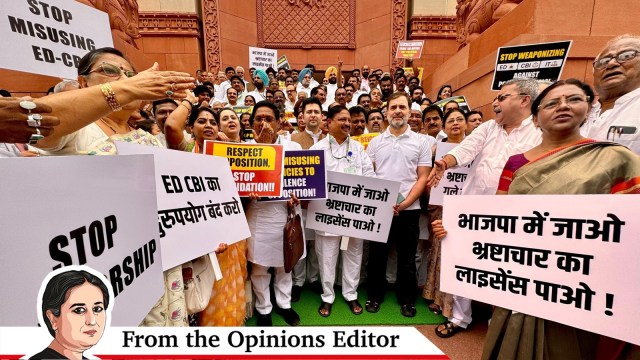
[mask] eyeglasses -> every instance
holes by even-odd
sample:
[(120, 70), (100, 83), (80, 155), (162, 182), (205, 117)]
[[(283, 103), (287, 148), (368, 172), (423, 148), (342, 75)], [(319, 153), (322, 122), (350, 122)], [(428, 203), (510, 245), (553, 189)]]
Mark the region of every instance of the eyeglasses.
[(614, 59), (620, 64), (627, 62), (637, 57), (640, 51), (634, 50), (625, 50), (613, 56), (607, 56), (594, 60), (593, 65), (594, 69), (601, 69), (607, 66), (612, 59)]
[(564, 101), (568, 106), (572, 107), (581, 104), (585, 102), (589, 102), (589, 97), (584, 97), (580, 95), (571, 95), (569, 96), (564, 96), (560, 98), (552, 99), (538, 106), (538, 109), (546, 110), (549, 111), (557, 108)]
[(531, 96), (528, 94), (523, 93), (513, 94), (508, 93), (506, 94), (501, 94), (496, 97), (493, 101), (503, 102), (505, 100), (509, 97), (512, 96)]
[(124, 73), (126, 77), (130, 78), (138, 74), (132, 70), (125, 70), (116, 65), (104, 62), (98, 66), (99, 67), (90, 71), (84, 75), (87, 75), (94, 72), (101, 71), (107, 76), (112, 77), (119, 77)]
[(456, 118), (450, 118), (446, 120), (446, 124), (461, 123), (467, 122), (466, 121), (464, 117), (458, 117)]

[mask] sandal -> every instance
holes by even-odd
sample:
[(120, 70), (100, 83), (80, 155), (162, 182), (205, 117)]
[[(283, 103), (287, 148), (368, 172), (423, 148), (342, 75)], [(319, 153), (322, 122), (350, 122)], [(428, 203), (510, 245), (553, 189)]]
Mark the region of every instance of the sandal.
[(412, 304), (406, 304), (401, 306), (401, 314), (406, 317), (414, 317), (416, 314), (416, 309), (414, 305)]
[[(435, 332), (438, 337), (443, 338), (448, 338), (453, 336), (460, 331), (464, 330), (465, 329), (455, 324), (450, 321), (447, 321), (447, 322), (440, 324), (435, 328)], [(444, 324), (444, 328), (440, 329), (439, 328)]]
[(358, 315), (362, 314), (363, 310), (362, 306), (358, 301), (356, 298), (355, 300), (347, 301), (347, 305), (348, 304), (350, 309), (353, 314)]
[(442, 314), (442, 310), (441, 310), (440, 306), (434, 303), (430, 303), (428, 306), (428, 309), (433, 313), (437, 315), (441, 315)]
[(322, 301), (320, 306), (318, 310), (318, 313), (323, 317), (327, 317), (331, 315), (332, 303), (329, 303)]
[(377, 301), (368, 300), (365, 304), (366, 311), (372, 313), (377, 313), (380, 309), (380, 303), (376, 302)]

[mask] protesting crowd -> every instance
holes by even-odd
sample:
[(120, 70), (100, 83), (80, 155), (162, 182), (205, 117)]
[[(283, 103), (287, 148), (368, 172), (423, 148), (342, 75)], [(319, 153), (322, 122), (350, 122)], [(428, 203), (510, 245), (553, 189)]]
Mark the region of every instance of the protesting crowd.
[[(323, 72), (311, 64), (302, 69), (248, 69), (230, 66), (216, 74), (199, 69), (195, 75), (158, 69), (158, 65), (140, 72), (120, 51), (109, 47), (92, 50), (79, 61), (77, 81), (62, 81), (47, 95), (37, 99), (13, 97), (3, 90), (0, 105), (0, 157), (30, 157), (72, 155), (117, 155), (114, 140), (193, 153), (204, 153), (205, 141), (254, 144), (281, 144), (285, 150), (324, 150), (326, 170), (398, 182), (399, 190), (386, 243), (351, 237), (344, 244), (344, 235), (304, 228), (306, 254), (289, 273), (285, 268), (283, 233), (290, 205), (297, 207), (305, 225), (309, 202), (293, 196), (287, 201), (265, 201), (255, 194), (241, 198), (251, 237), (230, 245), (222, 244), (214, 251), (224, 277), (213, 282), (210, 298), (195, 312), (184, 295), (194, 279), (186, 268), (196, 268), (197, 260), (164, 271), (165, 292), (142, 322), (141, 326), (243, 326), (248, 318), (256, 316), (258, 326), (271, 326), (274, 312), (292, 326), (304, 325), (294, 307), (307, 287), (321, 299), (318, 316), (330, 317), (334, 301), (345, 301), (354, 316), (397, 305), (383, 303), (387, 292), (394, 292), (398, 302), (397, 316), (416, 317), (416, 301), (427, 301), (429, 310), (448, 319), (434, 331), (445, 339), (465, 330), (472, 323), (472, 299), (441, 292), (440, 273), (441, 243), (448, 240), (441, 220), (446, 207), (430, 204), (430, 191), (446, 178), (446, 170), (469, 167), (463, 189), (450, 195), (541, 194), (640, 194), (640, 37), (626, 35), (610, 40), (593, 61), (593, 85), (572, 78), (551, 82), (532, 79), (514, 79), (503, 83), (491, 105), (495, 116), (463, 107), (457, 97), (463, 95), (448, 85), (442, 85), (435, 100), (427, 98), (416, 68), (385, 71), (366, 66), (345, 71), (340, 60)], [(576, 328), (496, 306), (492, 316), (482, 359), (592, 359), (598, 354), (615, 354), (620, 358), (638, 358), (640, 351), (636, 346)], [(441, 158), (436, 158), (437, 146), (448, 143), (454, 148)], [(366, 303), (359, 303), (358, 291), (366, 293)], [(470, 107), (475, 99), (466, 97)]]

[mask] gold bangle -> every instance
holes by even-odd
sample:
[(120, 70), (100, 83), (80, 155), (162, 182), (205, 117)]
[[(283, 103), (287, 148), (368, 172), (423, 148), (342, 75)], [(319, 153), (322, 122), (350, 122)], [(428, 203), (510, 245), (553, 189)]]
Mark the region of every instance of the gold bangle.
[(100, 85), (101, 90), (105, 98), (105, 99), (112, 110), (113, 112), (122, 110), (122, 107), (118, 101), (117, 101), (115, 93), (113, 89), (109, 83), (105, 83)]
[(184, 106), (188, 111), (189, 113), (191, 112), (192, 108), (187, 107), (182, 101), (180, 104), (180, 105)]

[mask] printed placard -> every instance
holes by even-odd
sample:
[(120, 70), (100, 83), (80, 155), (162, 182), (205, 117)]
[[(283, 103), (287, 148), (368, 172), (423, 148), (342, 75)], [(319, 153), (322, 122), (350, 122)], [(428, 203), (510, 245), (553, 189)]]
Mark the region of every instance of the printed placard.
[(572, 40), (555, 42), (500, 47), (497, 54), (496, 63), (492, 85), (492, 90), (499, 90), (503, 83), (512, 79), (521, 79), (532, 78), (540, 80), (555, 81), (559, 79), (566, 61), (572, 42)]
[(148, 155), (130, 156), (91, 156), (45, 157), (28, 159), (8, 158), (0, 160), (1, 174), (11, 174), (3, 179), (0, 196), (7, 205), (0, 210), (0, 226), (2, 233), (0, 244), (0, 270), (4, 275), (1, 293), (0, 326), (36, 326), (38, 322), (36, 311), (39, 288), (43, 280), (52, 270), (71, 265), (86, 265), (104, 274), (112, 285), (118, 305), (113, 310), (112, 326), (138, 326), (164, 292), (164, 286), (161, 245), (158, 234), (156, 198), (153, 157)]
[(470, 113), (471, 109), (465, 97), (463, 96), (454, 96), (436, 102), (433, 104), (439, 106), (443, 111), (444, 113), (444, 108), (446, 104), (452, 101), (454, 101), (458, 104), (459, 108), (465, 112), (466, 113)]
[(372, 241), (383, 242), (387, 241), (393, 215), (393, 207), (396, 203), (400, 186), (399, 182), (337, 172), (327, 171), (327, 199), (310, 201), (307, 213), (307, 228), (328, 232), (334, 234), (359, 238)]
[(115, 144), (120, 155), (137, 154), (153, 154), (155, 159), (155, 187), (157, 194), (157, 222), (162, 250), (162, 261), (165, 270), (214, 251), (220, 243), (232, 244), (250, 236), (250, 232), (228, 163), (224, 158), (204, 156), (187, 152), (164, 149), (116, 141)]
[(239, 195), (245, 197), (253, 193), (259, 196), (281, 197), (284, 171), (284, 151), (282, 145), (274, 144), (243, 144), (212, 141), (205, 141), (204, 146), (205, 146), (204, 153), (208, 155), (212, 155), (224, 157), (228, 160)]
[(640, 264), (637, 260), (640, 244), (637, 240), (640, 228), (637, 218), (638, 196), (590, 195), (501, 195), (495, 196), (449, 196), (444, 199), (444, 226), (449, 234), (442, 240), (441, 284), (443, 291), (452, 293), (640, 345), (640, 332), (636, 331), (640, 318), (637, 307), (640, 302), (640, 294), (635, 285), (640, 282)]
[(357, 141), (362, 144), (365, 149), (367, 148), (370, 141), (375, 137), (381, 134), (377, 132), (375, 133), (368, 133), (360, 135), (349, 137), (353, 140)]
[(233, 109), (237, 116), (240, 117), (243, 113), (247, 113), (251, 114), (253, 110), (253, 106), (234, 106)]
[(326, 199), (327, 188), (325, 155), (324, 150), (289, 150), (285, 151), (284, 166), (283, 191), (283, 197), (277, 198), (270, 198), (266, 201), (283, 200), (289, 200), (292, 192), (299, 200)]
[[(290, 69), (290, 65), (286, 56), (287, 55), (281, 55), (277, 60), (277, 69), (283, 69), (288, 70)], [(283, 87), (281, 86), (280, 86), (281, 88)]]
[(257, 69), (266, 69), (271, 66), (273, 69), (277, 69), (277, 61), (278, 57), (277, 54), (277, 50), (264, 48), (253, 47), (249, 47), (249, 67), (253, 67)]
[(10, 55), (0, 57), (0, 67), (7, 69), (76, 80), (78, 62), (88, 52), (97, 48), (113, 47), (113, 43), (108, 14), (75, 1), (48, 0), (46, 1), (5, 1), (0, 9), (0, 47), (12, 50)]
[(396, 54), (396, 58), (407, 59), (420, 59), (421, 55), (424, 44), (424, 40), (413, 40), (411, 41), (399, 41)]
[[(437, 186), (431, 189), (429, 199), (429, 204), (434, 205), (443, 205), (443, 197), (451, 195), (461, 195), (464, 184), (469, 173), (472, 163), (467, 166), (463, 167), (458, 167), (451, 169), (447, 169), (444, 173), (442, 178), (439, 182)], [(436, 146), (436, 159), (442, 159), (445, 155), (459, 144), (444, 142), (438, 142)]]

